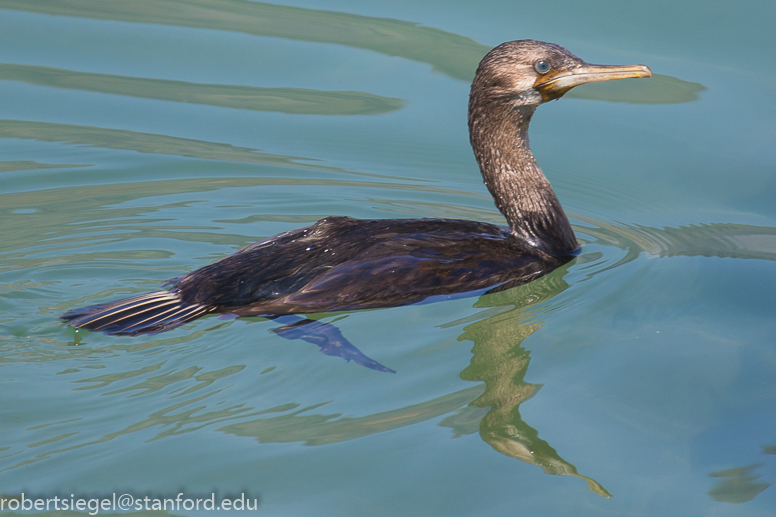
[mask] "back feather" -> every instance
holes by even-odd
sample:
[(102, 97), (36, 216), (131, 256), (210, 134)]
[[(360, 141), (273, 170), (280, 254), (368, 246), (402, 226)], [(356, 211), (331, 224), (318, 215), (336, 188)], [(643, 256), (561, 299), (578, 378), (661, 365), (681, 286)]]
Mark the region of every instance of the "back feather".
[(184, 302), (180, 298), (178, 293), (164, 290), (141, 295), (103, 304), (84, 307), (71, 310), (62, 315), (60, 318), (74, 327), (103, 332), (112, 335), (133, 335), (161, 332), (174, 328), (200, 317), (212, 311), (212, 307)]

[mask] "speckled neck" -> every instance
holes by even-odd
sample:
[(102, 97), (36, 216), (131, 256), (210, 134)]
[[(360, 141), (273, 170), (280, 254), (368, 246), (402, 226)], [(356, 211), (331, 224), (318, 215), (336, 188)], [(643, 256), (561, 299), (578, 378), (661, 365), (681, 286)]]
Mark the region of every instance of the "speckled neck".
[(571, 254), (579, 247), (568, 220), (550, 184), (537, 164), (529, 146), (528, 127), (536, 107), (516, 106), (507, 99), (495, 99), (480, 95), (473, 86), (469, 107), (469, 126), (471, 143), (485, 183), (494, 198), (496, 206), (506, 218), (513, 236), (527, 244), (550, 256)]

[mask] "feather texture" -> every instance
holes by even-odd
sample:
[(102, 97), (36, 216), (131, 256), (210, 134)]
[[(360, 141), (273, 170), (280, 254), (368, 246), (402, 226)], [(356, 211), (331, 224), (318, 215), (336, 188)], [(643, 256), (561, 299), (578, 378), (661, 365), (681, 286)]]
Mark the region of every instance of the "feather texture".
[(60, 317), (72, 326), (114, 335), (135, 335), (162, 332), (182, 325), (212, 311), (211, 307), (205, 305), (184, 302), (177, 292), (162, 290), (103, 304), (84, 307), (68, 311)]

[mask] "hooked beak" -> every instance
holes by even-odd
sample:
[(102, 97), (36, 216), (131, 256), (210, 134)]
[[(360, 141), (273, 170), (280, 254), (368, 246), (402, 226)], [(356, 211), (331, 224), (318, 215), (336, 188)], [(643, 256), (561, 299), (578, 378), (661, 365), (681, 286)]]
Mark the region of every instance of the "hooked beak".
[(540, 92), (544, 101), (558, 99), (571, 89), (582, 84), (628, 78), (645, 78), (652, 77), (652, 71), (645, 65), (596, 65), (583, 63), (569, 70), (551, 71), (537, 78), (534, 88)]

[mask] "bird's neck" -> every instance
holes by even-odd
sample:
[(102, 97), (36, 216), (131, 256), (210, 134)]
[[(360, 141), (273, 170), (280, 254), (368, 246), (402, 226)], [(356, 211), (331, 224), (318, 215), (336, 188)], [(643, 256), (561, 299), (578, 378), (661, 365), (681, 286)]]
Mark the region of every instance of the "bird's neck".
[(510, 103), (492, 100), (479, 106), (473, 98), (469, 113), (469, 126), (471, 143), (486, 185), (494, 198), (496, 206), (506, 218), (513, 236), (528, 245), (548, 255), (555, 256), (573, 253), (579, 247), (568, 220), (550, 184), (537, 164), (529, 146), (528, 127), (534, 108), (515, 109)]

